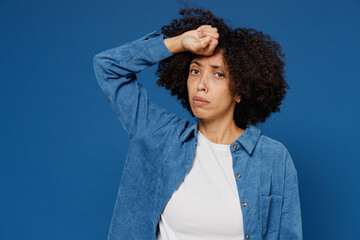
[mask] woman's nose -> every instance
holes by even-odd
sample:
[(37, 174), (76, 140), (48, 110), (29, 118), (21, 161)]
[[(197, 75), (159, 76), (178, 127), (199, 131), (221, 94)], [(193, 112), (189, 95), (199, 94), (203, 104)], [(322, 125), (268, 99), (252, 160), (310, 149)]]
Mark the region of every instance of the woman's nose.
[(199, 81), (197, 87), (198, 91), (202, 91), (202, 90), (206, 91), (207, 90), (206, 83), (206, 77), (204, 77), (202, 76)]

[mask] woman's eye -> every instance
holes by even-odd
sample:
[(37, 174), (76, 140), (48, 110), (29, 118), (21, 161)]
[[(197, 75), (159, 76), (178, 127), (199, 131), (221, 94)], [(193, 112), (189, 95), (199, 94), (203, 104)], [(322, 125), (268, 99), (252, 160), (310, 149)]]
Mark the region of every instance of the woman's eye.
[(193, 75), (195, 70), (195, 75), (198, 71), (197, 69), (191, 69), (191, 73), (193, 73)]
[(217, 75), (222, 78), (222, 77), (226, 76), (223, 74), (218, 72), (215, 74), (219, 74)]

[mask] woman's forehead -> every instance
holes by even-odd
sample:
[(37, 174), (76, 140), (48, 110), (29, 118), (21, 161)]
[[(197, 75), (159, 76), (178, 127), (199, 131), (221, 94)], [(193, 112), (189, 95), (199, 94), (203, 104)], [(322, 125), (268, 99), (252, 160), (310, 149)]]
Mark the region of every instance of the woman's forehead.
[(201, 67), (205, 66), (203, 65), (209, 66), (215, 68), (220, 67), (218, 68), (223, 68), (227, 71), (226, 67), (226, 63), (224, 60), (224, 58), (221, 52), (217, 52), (210, 56), (208, 56), (198, 55), (192, 59), (191, 64), (195, 64)]
[(214, 52), (211, 56), (197, 55), (193, 58), (193, 62), (194, 60), (201, 61), (208, 61), (212, 62), (210, 61), (224, 62), (224, 58), (222, 53), (220, 52)]

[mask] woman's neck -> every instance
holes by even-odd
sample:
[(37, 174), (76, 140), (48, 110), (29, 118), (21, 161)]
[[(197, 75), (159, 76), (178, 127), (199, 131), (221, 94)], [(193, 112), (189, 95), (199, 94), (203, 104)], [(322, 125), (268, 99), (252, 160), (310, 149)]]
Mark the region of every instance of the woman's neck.
[(240, 128), (235, 124), (234, 120), (230, 121), (212, 121), (201, 119), (199, 119), (199, 131), (208, 139), (213, 143), (229, 145), (233, 143), (240, 135), (242, 135), (245, 130)]

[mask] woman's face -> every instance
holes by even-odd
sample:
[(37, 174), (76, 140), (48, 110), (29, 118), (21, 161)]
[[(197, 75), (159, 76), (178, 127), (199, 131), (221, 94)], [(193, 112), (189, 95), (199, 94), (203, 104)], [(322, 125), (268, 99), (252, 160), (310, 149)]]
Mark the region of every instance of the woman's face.
[[(227, 68), (221, 51), (216, 51), (212, 56), (196, 56), (191, 62), (189, 69), (189, 73), (187, 81), (187, 86), (190, 105), (193, 113), (197, 118), (201, 119), (214, 120), (226, 117), (233, 117), (236, 101), (230, 94), (229, 85), (230, 82), (228, 69)], [(206, 100), (207, 102), (196, 101), (195, 97), (200, 97)]]

